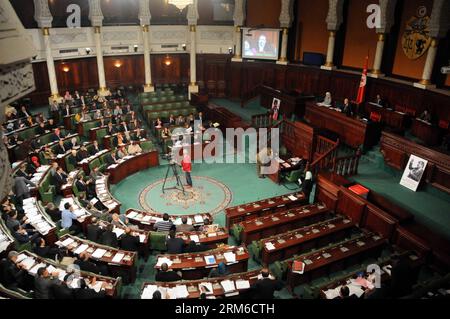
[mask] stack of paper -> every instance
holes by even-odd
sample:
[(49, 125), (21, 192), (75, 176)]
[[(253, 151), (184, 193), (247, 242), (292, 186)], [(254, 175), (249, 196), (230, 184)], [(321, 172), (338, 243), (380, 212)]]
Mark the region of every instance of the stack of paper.
[(235, 263), (236, 261), (236, 254), (235, 254), (232, 252), (227, 252), (223, 254), (228, 264), (229, 263)]
[(85, 251), (87, 249), (88, 249), (89, 246), (87, 244), (83, 244), (79, 246), (74, 252), (74, 254), (77, 254), (78, 255)]
[(234, 281), (229, 280), (225, 280), (221, 282), (221, 285), (224, 291), (224, 293), (232, 292), (236, 290), (235, 286)]
[(198, 235), (190, 235), (190, 239), (195, 242), (198, 243), (200, 241)]
[(92, 255), (92, 257), (97, 259), (101, 259), (107, 251), (107, 250), (99, 248), (97, 248)]
[(156, 290), (158, 290), (158, 287), (155, 285), (147, 285), (144, 289), (141, 296), (141, 299), (153, 299), (153, 295)]
[(235, 281), (236, 287), (236, 289), (240, 290), (245, 289), (251, 288), (250, 287), (250, 282), (247, 280), (243, 280), (239, 279), (241, 280), (237, 280)]
[(163, 263), (166, 263), (169, 267), (171, 266), (173, 262), (168, 258), (164, 257), (159, 257), (161, 258), (158, 258), (157, 262), (156, 267), (160, 267)]
[(116, 253), (113, 259), (112, 260), (113, 263), (120, 263), (124, 257), (126, 255), (122, 253)]
[(173, 294), (174, 292), (174, 297), (177, 299), (184, 299), (188, 297), (189, 295), (189, 291), (188, 293), (187, 286), (185, 285), (178, 285), (172, 289)]
[(271, 250), (277, 249), (276, 248), (272, 242), (266, 242), (265, 245), (266, 249), (270, 251)]

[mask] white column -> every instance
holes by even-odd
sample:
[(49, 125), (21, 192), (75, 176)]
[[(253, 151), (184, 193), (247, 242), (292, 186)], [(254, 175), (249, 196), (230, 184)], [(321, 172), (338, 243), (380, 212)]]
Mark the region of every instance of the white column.
[(143, 41), (144, 49), (144, 59), (145, 75), (145, 79), (144, 92), (153, 92), (154, 90), (154, 86), (152, 85), (151, 68), (150, 52), (149, 39), (149, 26), (145, 24), (142, 28)]
[(194, 25), (190, 25), (190, 76), (189, 95), (189, 99), (191, 93), (197, 93), (198, 91), (198, 87), (196, 83), (196, 26)]
[(427, 57), (422, 76), (422, 80), (418, 83), (414, 83), (414, 86), (420, 88), (424, 89), (432, 87), (436, 87), (430, 82), (435, 62), (437, 52), (439, 39), (433, 38), (427, 54)]
[(328, 44), (326, 61), (325, 65), (321, 66), (322, 69), (330, 70), (335, 69), (335, 67), (333, 61), (335, 44), (336, 32), (334, 31), (330, 31), (329, 33), (329, 37)]
[(379, 77), (384, 75), (381, 72), (381, 65), (383, 56), (385, 41), (385, 34), (379, 32), (376, 50), (374, 61), (373, 70), (370, 72), (369, 76), (374, 77)]
[(277, 64), (281, 64), (286, 65), (288, 64), (287, 55), (288, 35), (288, 28), (283, 28), (282, 37), (281, 51), (279, 61), (278, 59)]
[(233, 58), (232, 59), (233, 62), (241, 62), (242, 60), (242, 50), (241, 41), (242, 43), (241, 34), (241, 28), (238, 26), (236, 26), (235, 29), (234, 43), (235, 47), (235, 53)]
[(99, 26), (95, 26), (94, 29), (94, 35), (96, 50), (97, 65), (98, 71), (99, 83), (99, 87), (98, 94), (101, 96), (105, 96), (110, 95), (110, 93), (106, 86), (105, 75), (103, 59), (102, 43), (101, 34), (101, 27)]
[(50, 103), (56, 99), (60, 103), (62, 99), (59, 94), (56, 75), (54, 62), (52, 54), (51, 43), (50, 41), (49, 28), (44, 27), (42, 30), (43, 34), (43, 38), (46, 52), (46, 61), (48, 72), (50, 86), (51, 94), (49, 98)]

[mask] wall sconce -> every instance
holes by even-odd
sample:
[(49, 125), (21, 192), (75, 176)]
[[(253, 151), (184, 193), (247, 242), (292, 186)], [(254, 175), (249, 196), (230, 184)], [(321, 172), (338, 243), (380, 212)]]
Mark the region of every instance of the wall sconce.
[(85, 47), (86, 54), (89, 55), (91, 51), (91, 48), (87, 47), (86, 49)]
[(234, 48), (230, 47), (228, 49), (229, 54), (232, 54), (233, 53), (233, 49)]
[(172, 63), (171, 59), (170, 58), (167, 54), (166, 57), (164, 61), (164, 63), (166, 66), (170, 66)]
[(122, 62), (120, 60), (116, 60), (118, 61), (115, 61), (114, 65), (116, 68), (120, 68), (122, 66)]
[(62, 68), (63, 72), (67, 73), (68, 71), (69, 73), (70, 69), (68, 65), (64, 62), (62, 64)]
[(182, 44), (182, 48), (185, 52), (186, 50), (186, 44)]
[(133, 48), (134, 48), (134, 52), (137, 52), (138, 50), (138, 45), (134, 45)]

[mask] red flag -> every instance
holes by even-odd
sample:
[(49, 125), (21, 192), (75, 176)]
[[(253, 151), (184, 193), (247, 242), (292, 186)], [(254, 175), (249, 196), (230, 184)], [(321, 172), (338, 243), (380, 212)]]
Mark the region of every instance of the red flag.
[(362, 103), (364, 99), (366, 86), (367, 81), (368, 61), (369, 57), (367, 55), (366, 58), (364, 68), (363, 70), (359, 88), (358, 90), (358, 94), (356, 100), (356, 104), (358, 104), (358, 105)]

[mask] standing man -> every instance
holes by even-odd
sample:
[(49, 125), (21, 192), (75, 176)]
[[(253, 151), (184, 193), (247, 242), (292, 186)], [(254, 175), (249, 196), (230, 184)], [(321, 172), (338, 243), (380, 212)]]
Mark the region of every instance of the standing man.
[(183, 158), (181, 163), (182, 169), (185, 174), (187, 186), (192, 187), (191, 171), (192, 167), (191, 158), (189, 154), (187, 149), (183, 149)]

